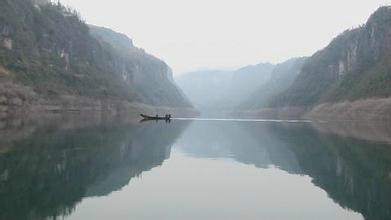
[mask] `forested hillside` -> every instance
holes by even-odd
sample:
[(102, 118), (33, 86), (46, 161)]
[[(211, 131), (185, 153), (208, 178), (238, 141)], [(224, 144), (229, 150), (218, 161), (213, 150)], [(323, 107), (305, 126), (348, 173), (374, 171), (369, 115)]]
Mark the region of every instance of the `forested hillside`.
[(64, 100), (64, 96), (79, 97), (87, 97), (91, 99), (120, 100), (148, 104), (154, 106), (185, 107), (191, 107), (191, 105), (173, 82), (171, 69), (162, 61), (133, 46), (132, 41), (124, 35), (116, 33), (110, 30), (96, 27), (90, 27), (84, 23), (76, 12), (61, 5), (42, 1), (18, 0), (0, 0), (0, 78), (2, 85), (0, 93), (2, 109), (7, 111), (7, 106), (13, 105), (24, 106), (39, 102), (39, 104), (56, 102), (55, 105), (62, 105), (70, 100)]
[(191, 105), (181, 90), (175, 84), (171, 68), (164, 62), (155, 57), (144, 52), (144, 50), (133, 46), (132, 40), (125, 35), (113, 31), (109, 29), (90, 25), (90, 33), (102, 44), (107, 43), (112, 51), (114, 51), (116, 58), (114, 62), (115, 68), (121, 74), (123, 79), (137, 91), (141, 97), (143, 102), (154, 105), (175, 106), (190, 107)]
[(391, 7), (381, 7), (371, 16), (366, 24), (358, 28), (346, 31), (337, 37), (325, 48), (317, 52), (304, 63), (302, 70), (293, 84), (290, 88), (274, 98), (270, 103), (271, 106), (313, 106), (320, 103), (329, 102), (351, 101), (373, 97), (382, 98), (391, 97)]

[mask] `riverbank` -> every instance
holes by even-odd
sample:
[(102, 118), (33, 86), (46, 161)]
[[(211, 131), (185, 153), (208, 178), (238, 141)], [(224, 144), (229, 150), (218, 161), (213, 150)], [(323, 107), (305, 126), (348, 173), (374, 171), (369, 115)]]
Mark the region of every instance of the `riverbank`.
[(114, 97), (89, 97), (64, 94), (55, 94), (43, 96), (37, 93), (30, 87), (19, 84), (16, 84), (8, 81), (0, 83), (0, 118), (11, 117), (15, 115), (37, 115), (50, 112), (51, 113), (57, 113), (76, 112), (85, 113), (96, 112), (113, 116), (120, 115), (129, 118), (135, 117), (142, 113), (155, 115), (156, 114), (163, 114), (170, 113), (176, 117), (193, 117), (199, 114), (194, 108), (181, 107), (159, 106), (153, 106), (138, 102), (132, 102)]
[(244, 118), (267, 118), (290, 119), (300, 119), (323, 120), (357, 120), (362, 121), (385, 120), (391, 120), (391, 98), (371, 98), (369, 99), (365, 99), (349, 102), (351, 101), (346, 101), (338, 103), (323, 103), (311, 108), (310, 107), (294, 106), (275, 108), (264, 108), (252, 110), (248, 110), (237, 112), (231, 112), (232, 116)]
[[(50, 134), (67, 132), (72, 131), (78, 132), (84, 128), (105, 127), (109, 131), (117, 127), (127, 127), (132, 126), (138, 129), (149, 125), (152, 123), (140, 123), (141, 118), (138, 114), (138, 109), (132, 109), (132, 111), (124, 114), (111, 114), (107, 112), (97, 111), (61, 111), (59, 112), (49, 111), (30, 113), (22, 113), (10, 114), (5, 117), (0, 117), (0, 154), (4, 153), (13, 148), (13, 143), (33, 137), (37, 133), (48, 135)], [(169, 131), (171, 126), (165, 125), (167, 123), (158, 123), (152, 122), (153, 125), (166, 126)], [(181, 121), (181, 123), (188, 123), (185, 121)], [(133, 136), (138, 134), (129, 134)], [(146, 107), (141, 110), (145, 111)], [(157, 109), (153, 109), (150, 111), (154, 111)]]
[(338, 103), (324, 103), (316, 106), (304, 115), (305, 118), (314, 119), (337, 120), (365, 120), (363, 121), (372, 120), (391, 120), (391, 98), (372, 98), (370, 99), (365, 99), (349, 102), (351, 101), (347, 101)]

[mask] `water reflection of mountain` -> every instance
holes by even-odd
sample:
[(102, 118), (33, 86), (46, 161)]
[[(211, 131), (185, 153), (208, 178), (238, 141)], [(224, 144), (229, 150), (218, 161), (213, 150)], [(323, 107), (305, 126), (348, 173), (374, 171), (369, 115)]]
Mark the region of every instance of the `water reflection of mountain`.
[[(184, 152), (194, 157), (211, 158), (232, 158), (242, 163), (248, 164), (252, 164), (260, 168), (266, 168), (272, 165), (283, 166), (288, 170), (294, 173), (301, 173), (297, 159), (286, 143), (270, 135), (267, 126), (256, 126), (258, 125), (244, 122), (212, 121), (210, 122), (195, 122), (190, 126), (178, 141)], [(256, 138), (251, 134), (256, 132)], [(252, 124), (255, 127), (251, 128)]]
[[(22, 139), (0, 140), (1, 145), (7, 144), (6, 151), (0, 154), (0, 219), (44, 219), (71, 214), (77, 203), (87, 196), (99, 196), (108, 194), (119, 189), (128, 184), (130, 179), (137, 176), (144, 172), (162, 164), (169, 156), (172, 145), (186, 126), (184, 122), (175, 122), (170, 124), (158, 123), (152, 123), (132, 125), (98, 125), (84, 128), (66, 129), (53, 129), (46, 127), (35, 129)], [(0, 132), (10, 133), (6, 129)]]
[(192, 124), (179, 141), (183, 151), (193, 156), (212, 158), (223, 157), (229, 157), (246, 164), (252, 164), (260, 168), (274, 166), (293, 174), (304, 174), (313, 178), (313, 183), (325, 190), (332, 199), (343, 207), (359, 212), (367, 219), (391, 219), (391, 146), (383, 141), (378, 142), (358, 139), (347, 136), (341, 136), (330, 133), (322, 133), (308, 124), (292, 124), (225, 122), (201, 122)]

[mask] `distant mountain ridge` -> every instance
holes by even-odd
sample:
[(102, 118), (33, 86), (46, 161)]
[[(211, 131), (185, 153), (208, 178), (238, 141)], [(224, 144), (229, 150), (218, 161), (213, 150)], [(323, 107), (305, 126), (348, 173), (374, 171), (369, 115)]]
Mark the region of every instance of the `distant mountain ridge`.
[(255, 109), (264, 107), (268, 107), (268, 103), (276, 96), (283, 92), (290, 87), (299, 74), (304, 63), (307, 57), (302, 57), (300, 58), (293, 58), (281, 63), (276, 65), (272, 72), (269, 80), (258, 88), (250, 97), (238, 106), (238, 110)]
[(273, 71), (274, 65), (269, 63), (259, 63), (261, 64), (247, 66), (234, 71), (211, 70), (186, 73), (179, 76), (175, 79), (178, 84), (196, 107), (202, 111), (230, 111), (245, 100), (249, 96), (261, 85), (269, 80), (271, 72)]
[(176, 77), (175, 80), (179, 86), (189, 98), (195, 107), (200, 110), (207, 110), (212, 108), (213, 104), (217, 102), (224, 94), (229, 88), (228, 86), (232, 79), (232, 72), (228, 71), (214, 70), (202, 70), (184, 74)]

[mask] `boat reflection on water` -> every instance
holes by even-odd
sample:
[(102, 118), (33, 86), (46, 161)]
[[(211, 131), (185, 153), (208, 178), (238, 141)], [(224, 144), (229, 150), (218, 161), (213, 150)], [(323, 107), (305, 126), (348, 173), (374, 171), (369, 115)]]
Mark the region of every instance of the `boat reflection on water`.
[(139, 122), (144, 122), (153, 120), (160, 121), (158, 120), (163, 120), (169, 123), (171, 122), (171, 114), (165, 114), (165, 116), (158, 116), (160, 115), (153, 116), (149, 116), (144, 114), (140, 114), (140, 115), (143, 119)]

